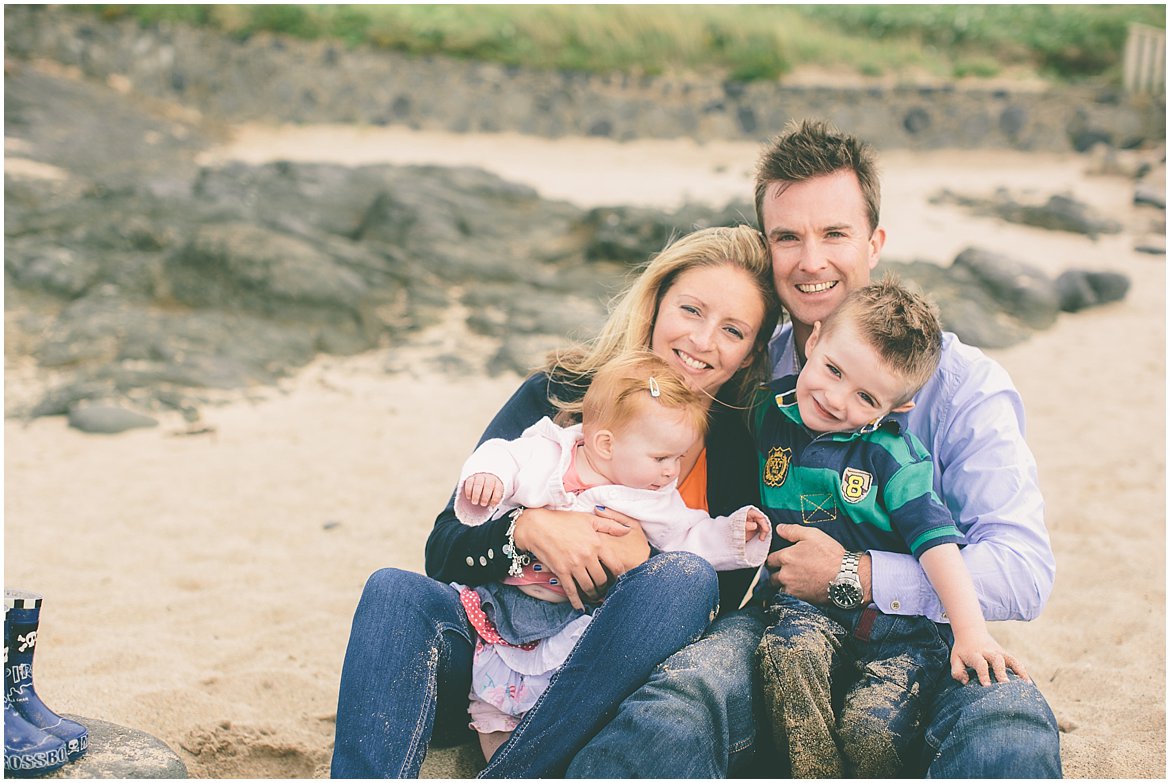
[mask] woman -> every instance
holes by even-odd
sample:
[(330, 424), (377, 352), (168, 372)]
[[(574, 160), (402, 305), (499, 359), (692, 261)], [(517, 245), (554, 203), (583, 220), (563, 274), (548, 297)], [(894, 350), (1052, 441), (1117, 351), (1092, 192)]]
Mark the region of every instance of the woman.
[[(556, 573), (575, 607), (605, 595), (585, 633), (546, 691), (483, 770), (484, 777), (548, 777), (561, 775), (569, 760), (601, 726), (609, 712), (646, 680), (655, 666), (704, 630), (718, 607), (715, 573), (703, 559), (685, 552), (652, 554), (635, 521), (602, 509), (595, 515), (532, 509), (476, 527), (462, 526), (453, 513), (453, 499), (438, 517), (426, 548), (426, 576), (388, 568), (371, 575), (356, 610), (341, 679), (332, 772), (333, 777), (417, 777), (433, 732), (441, 738), (469, 739), (467, 708), (474, 634), (450, 581), (474, 586), (502, 578), (515, 561), (530, 555)], [(618, 301), (599, 337), (590, 344), (551, 358), (545, 369), (528, 378), (498, 413), (481, 438), (513, 438), (541, 418), (563, 410), (579, 413), (581, 399), (596, 368), (621, 351), (650, 348), (712, 400), (709, 435), (686, 452), (678, 485), (688, 505), (721, 515), (759, 499), (755, 456), (741, 410), (755, 384), (764, 379), (767, 343), (779, 314), (768, 253), (757, 230), (742, 226), (699, 230), (670, 245), (651, 262)], [(724, 583), (734, 609), (750, 576), (736, 571)]]

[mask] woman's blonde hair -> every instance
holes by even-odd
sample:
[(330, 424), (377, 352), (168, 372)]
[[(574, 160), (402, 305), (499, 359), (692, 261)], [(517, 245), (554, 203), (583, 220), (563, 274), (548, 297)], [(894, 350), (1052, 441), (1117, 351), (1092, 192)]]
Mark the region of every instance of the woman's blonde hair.
[[(748, 404), (754, 387), (767, 377), (767, 345), (779, 317), (780, 307), (773, 283), (770, 256), (762, 236), (756, 229), (742, 225), (734, 227), (715, 227), (697, 230), (673, 241), (642, 268), (626, 289), (613, 300), (609, 317), (598, 336), (592, 341), (550, 354), (543, 370), (558, 381), (572, 386), (587, 387), (598, 369), (618, 354), (649, 349), (656, 318), (663, 297), (681, 275), (693, 269), (728, 266), (745, 270), (753, 281), (764, 306), (764, 319), (756, 335), (749, 364), (735, 373), (719, 392), (718, 400), (737, 406)], [(560, 413), (557, 418), (562, 423), (580, 419), (581, 401), (553, 400)]]

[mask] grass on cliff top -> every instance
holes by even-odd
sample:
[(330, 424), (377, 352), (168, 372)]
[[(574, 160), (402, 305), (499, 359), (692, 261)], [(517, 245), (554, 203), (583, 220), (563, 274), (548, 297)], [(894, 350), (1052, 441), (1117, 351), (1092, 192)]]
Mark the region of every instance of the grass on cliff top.
[(941, 78), (1035, 75), (1060, 81), (1091, 79), (1120, 83), (1120, 66), (1128, 25), (1134, 21), (1165, 29), (1165, 5), (337, 5), (76, 5), (78, 12), (99, 14), (108, 19), (131, 17), (145, 24), (178, 22), (206, 26), (243, 38), (265, 30), (310, 39), (327, 37), (420, 55), (437, 54), (531, 68), (651, 74), (686, 71), (738, 80), (778, 79), (798, 68), (846, 69), (869, 76), (927, 73)]

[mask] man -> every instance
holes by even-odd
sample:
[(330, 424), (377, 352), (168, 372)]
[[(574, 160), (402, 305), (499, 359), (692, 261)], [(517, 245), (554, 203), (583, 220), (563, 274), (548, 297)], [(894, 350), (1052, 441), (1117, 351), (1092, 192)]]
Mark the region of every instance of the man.
[[(1039, 614), (1051, 591), (1054, 567), (1032, 455), (1024, 442), (1022, 403), (1003, 368), (947, 333), (939, 370), (917, 397), (905, 425), (929, 447), (936, 464), (935, 488), (968, 541), (963, 553), (987, 620), (1030, 620)], [(775, 286), (791, 322), (778, 329), (770, 348), (774, 376), (798, 373), (812, 326), (833, 310), (850, 290), (868, 283), (886, 238), (879, 224), (880, 188), (871, 149), (821, 122), (791, 124), (761, 155), (756, 178), (757, 217), (772, 255)], [(759, 706), (760, 680), (755, 654), (766, 622), (761, 609), (753, 605), (719, 617), (702, 638), (662, 663), (648, 683), (623, 702), (614, 720), (575, 757), (567, 775), (589, 777), (676, 777), (777, 776), (787, 770), (769, 745)], [(1009, 682), (983, 687), (973, 678), (967, 686), (951, 680), (923, 710), (924, 742), (916, 758), (904, 758), (905, 774), (935, 777), (1060, 777), (1057, 722), (1036, 686), (1013, 676)], [(942, 618), (942, 606), (914, 557), (879, 551), (852, 556), (826, 534), (811, 528), (781, 526), (777, 534), (795, 543), (768, 557), (771, 584), (807, 602), (828, 604), (830, 582), (854, 582), (862, 606), (872, 601), (882, 612)]]

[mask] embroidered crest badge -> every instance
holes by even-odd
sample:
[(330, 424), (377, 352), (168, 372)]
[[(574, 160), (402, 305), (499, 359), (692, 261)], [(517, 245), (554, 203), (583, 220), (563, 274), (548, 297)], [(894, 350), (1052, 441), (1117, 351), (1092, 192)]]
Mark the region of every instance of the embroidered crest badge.
[(872, 486), (872, 474), (851, 467), (845, 469), (842, 475), (842, 483), (841, 487), (843, 496), (846, 501), (852, 503), (858, 503), (867, 496)]
[(783, 447), (774, 447), (770, 450), (764, 466), (763, 477), (765, 485), (772, 487), (779, 487), (784, 484), (790, 466), (792, 454), (791, 449)]

